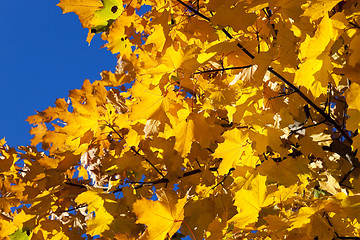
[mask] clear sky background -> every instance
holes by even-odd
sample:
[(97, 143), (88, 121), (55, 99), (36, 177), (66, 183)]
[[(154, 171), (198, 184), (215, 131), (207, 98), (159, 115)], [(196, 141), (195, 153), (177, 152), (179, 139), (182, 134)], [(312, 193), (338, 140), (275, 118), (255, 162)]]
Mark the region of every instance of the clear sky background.
[(104, 70), (115, 71), (117, 57), (101, 46), (105, 44), (101, 39), (99, 33), (95, 36), (89, 47), (86, 41), (88, 30), (83, 28), (77, 16), (73, 13), (62, 14), (61, 9), (56, 6), (59, 0), (9, 1), (2, 0), (0, 10), (0, 140), (4, 137), (9, 145), (13, 147), (20, 145), (30, 145), (31, 136), (29, 132), (31, 126), (25, 120), (28, 116), (36, 114), (35, 110), (41, 111), (54, 104), (56, 98), (67, 98), (69, 90), (80, 88), (85, 79), (92, 81), (100, 79), (100, 72)]

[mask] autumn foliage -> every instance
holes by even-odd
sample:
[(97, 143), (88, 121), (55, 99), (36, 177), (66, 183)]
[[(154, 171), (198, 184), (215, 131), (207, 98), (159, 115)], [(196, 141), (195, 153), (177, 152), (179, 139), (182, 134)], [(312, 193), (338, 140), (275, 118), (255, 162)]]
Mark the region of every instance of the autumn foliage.
[(180, 239), (185, 236), (192, 239), (360, 239), (360, 164), (359, 159), (360, 135), (360, 3), (355, 0), (275, 0), (271, 1), (255, 0), (60, 0), (58, 6), (65, 12), (77, 13), (83, 27), (89, 29), (88, 43), (95, 34), (101, 34), (107, 49), (119, 57), (116, 72), (105, 71), (101, 73), (102, 79), (91, 83), (86, 79), (81, 89), (70, 91), (68, 99), (58, 99), (54, 105), (26, 119), (33, 125), (31, 146), (14, 148), (7, 146), (4, 138), (0, 143), (0, 239), (82, 239), (96, 236), (102, 239)]

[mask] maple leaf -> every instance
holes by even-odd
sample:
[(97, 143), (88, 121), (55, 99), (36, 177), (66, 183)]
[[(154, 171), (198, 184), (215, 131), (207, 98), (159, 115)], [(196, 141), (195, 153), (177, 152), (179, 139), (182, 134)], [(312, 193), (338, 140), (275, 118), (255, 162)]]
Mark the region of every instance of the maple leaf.
[(173, 193), (165, 191), (158, 190), (157, 196), (160, 199), (156, 201), (148, 200), (144, 198), (136, 201), (133, 205), (133, 210), (137, 217), (137, 223), (144, 223), (147, 227), (146, 231), (147, 239), (157, 240), (158, 239), (164, 239), (168, 236), (172, 236), (180, 227), (182, 223), (184, 216), (184, 210), (183, 208), (187, 201), (186, 197), (180, 199)]
[(93, 27), (92, 28), (93, 31), (100, 32), (106, 31), (115, 20), (120, 16), (124, 9), (123, 8), (123, 4), (121, 0), (102, 0), (103, 6), (101, 9), (96, 11), (93, 16), (90, 23)]
[(219, 4), (216, 8), (216, 13), (211, 19), (213, 23), (222, 27), (230, 26), (236, 31), (237, 31), (241, 30), (246, 32), (247, 31), (246, 26), (250, 26), (254, 23), (256, 19), (256, 15), (254, 13), (250, 13), (246, 12), (246, 7), (245, 2), (240, 2), (235, 5), (236, 6), (232, 6), (229, 4)]
[(229, 169), (240, 163), (243, 156), (248, 154), (252, 156), (252, 153), (247, 153), (247, 151), (251, 151), (251, 149), (245, 147), (249, 145), (248, 138), (248, 132), (239, 130), (235, 128), (231, 130), (224, 133), (223, 136), (225, 140), (223, 143), (219, 144), (218, 149), (217, 147), (213, 156), (217, 158), (222, 158), (222, 161), (220, 165), (218, 170), (220, 174), (224, 174), (228, 173)]
[(306, 9), (302, 15), (302, 16), (306, 16), (311, 18), (312, 20), (316, 20), (322, 17), (328, 12), (336, 5), (342, 0), (318, 0), (312, 2), (303, 8)]
[(258, 175), (252, 180), (250, 189), (241, 189), (235, 193), (235, 201), (234, 205), (237, 206), (238, 212), (233, 218), (228, 221), (235, 221), (237, 226), (242, 228), (248, 225), (257, 221), (259, 213), (262, 207), (265, 207), (273, 203), (273, 199), (270, 197), (268, 197), (266, 182), (266, 176)]
[[(271, 181), (277, 182), (287, 187), (300, 181), (300, 177), (309, 174), (308, 163), (307, 159), (301, 158), (296, 159), (286, 159), (278, 163), (272, 160), (269, 160), (261, 164), (258, 169), (260, 174), (267, 174), (268, 180)], [(280, 171), (283, 174), (279, 174)]]
[(186, 110), (178, 112), (183, 113), (185, 117), (182, 121), (174, 127), (175, 129), (173, 133), (176, 139), (176, 142), (174, 147), (182, 156), (186, 156), (190, 152), (191, 148), (192, 142), (197, 141), (202, 147), (207, 148), (211, 146), (217, 139), (218, 133), (222, 130), (219, 127), (210, 123), (211, 120), (207, 121), (208, 120), (201, 115), (197, 114), (193, 114)]
[(74, 12), (78, 15), (80, 20), (83, 25), (83, 27), (91, 27), (91, 20), (95, 12), (99, 10), (103, 7), (103, 5), (102, 1), (98, 0), (61, 0), (57, 6), (59, 6), (63, 11), (63, 13)]
[(89, 213), (95, 211), (95, 217), (88, 220), (87, 223), (88, 227), (86, 232), (92, 236), (101, 234), (106, 230), (110, 229), (109, 225), (113, 222), (114, 216), (107, 211), (104, 206), (105, 201), (109, 201), (109, 199), (103, 198), (101, 192), (89, 190), (84, 192), (77, 196), (75, 200), (78, 204), (82, 204), (86, 203), (88, 208)]
[(143, 118), (147, 120), (152, 119), (160, 121), (162, 124), (166, 123), (170, 124), (169, 117), (171, 108), (175, 108), (174, 105), (179, 105), (177, 100), (176, 94), (171, 91), (165, 95), (158, 86), (150, 90), (146, 85), (140, 83), (135, 83), (132, 89), (132, 93), (133, 98), (140, 100), (138, 103), (133, 105), (129, 118), (130, 120), (134, 120)]
[(18, 228), (9, 221), (8, 221), (1, 219), (0, 220), (0, 237), (4, 238), (4, 239), (8, 237), (10, 235), (14, 233)]

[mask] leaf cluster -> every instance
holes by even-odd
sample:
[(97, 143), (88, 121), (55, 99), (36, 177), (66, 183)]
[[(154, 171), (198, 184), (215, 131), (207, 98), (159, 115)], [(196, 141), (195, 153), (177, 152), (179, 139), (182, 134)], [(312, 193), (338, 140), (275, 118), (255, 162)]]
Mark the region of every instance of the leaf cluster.
[(71, 90), (68, 99), (58, 99), (54, 105), (28, 118), (33, 136), (30, 146), (15, 149), (7, 146), (4, 139), (0, 141), (0, 237), (7, 239), (81, 239), (84, 234), (89, 237), (99, 236), (103, 239), (179, 239), (183, 236), (198, 239), (360, 239), (360, 180), (359, 175), (360, 79), (360, 4), (355, 0), (274, 1), (252, 0), (193, 0), (60, 0), (59, 7), (65, 12), (76, 12), (84, 28), (89, 28), (88, 43), (99, 32), (110, 52), (118, 55), (118, 64), (115, 72), (103, 71), (99, 80), (92, 83), (86, 79), (81, 89)]

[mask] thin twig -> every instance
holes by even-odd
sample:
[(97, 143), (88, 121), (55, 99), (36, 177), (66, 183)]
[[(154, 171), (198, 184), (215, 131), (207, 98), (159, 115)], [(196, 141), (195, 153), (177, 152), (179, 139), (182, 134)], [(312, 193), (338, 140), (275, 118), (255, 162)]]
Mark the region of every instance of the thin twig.
[(222, 186), (222, 184), (227, 178), (231, 173), (231, 172), (235, 170), (235, 168), (230, 168), (228, 173), (224, 176), (224, 178), (213, 187), (211, 188), (214, 189), (221, 184)]
[(356, 28), (360, 29), (360, 26), (357, 25), (355, 21), (355, 23), (350, 22), (348, 23)]
[(355, 168), (353, 165), (352, 168), (347, 172), (339, 183), (340, 186), (342, 186), (352, 189), (354, 188), (350, 187), (349, 187), (343, 184), (343, 183), (348, 177), (355, 169)]
[(61, 214), (61, 213), (73, 211), (81, 208), (89, 206), (85, 203), (84, 203), (82, 204), (81, 204), (70, 209), (70, 207), (68, 210), (56, 211), (53, 213), (57, 214)]
[(288, 93), (280, 93), (276, 96), (267, 98), (270, 100), (282, 97), (288, 96), (294, 93), (297, 93), (294, 91), (292, 91)]
[[(162, 178), (157, 180), (146, 182), (130, 182), (130, 184), (140, 184), (136, 186), (135, 185), (134, 189), (138, 189), (143, 187), (144, 186), (153, 186), (159, 184), (166, 184), (170, 182), (169, 178)], [(197, 174), (202, 172), (201, 169), (197, 169), (187, 172), (184, 173), (183, 176), (178, 177), (177, 179), (179, 180), (183, 178)], [(212, 167), (208, 169), (211, 171), (217, 171), (218, 167)], [(111, 193), (121, 192), (122, 190), (122, 188), (120, 188), (115, 190)]]
[(311, 125), (303, 126), (297, 129), (293, 130), (290, 131), (290, 135), (291, 135), (296, 132), (299, 131), (312, 127), (317, 126), (326, 122), (326, 120), (323, 120), (319, 122)]
[(86, 188), (87, 190), (87, 187), (85, 185), (81, 184), (77, 184), (70, 181), (70, 179), (66, 179), (68, 180), (65, 182), (65, 184), (76, 187), (81, 188)]
[(193, 74), (198, 74), (209, 73), (223, 71), (228, 70), (232, 70), (243, 69), (248, 68), (254, 65), (247, 65), (245, 66), (235, 67), (231, 67), (218, 69), (208, 70), (196, 72)]
[(177, 1), (188, 9), (195, 13), (197, 15), (210, 22), (211, 22), (209, 18), (202, 14), (198, 11), (190, 6), (186, 4), (182, 1), (181, 0), (177, 0)]

